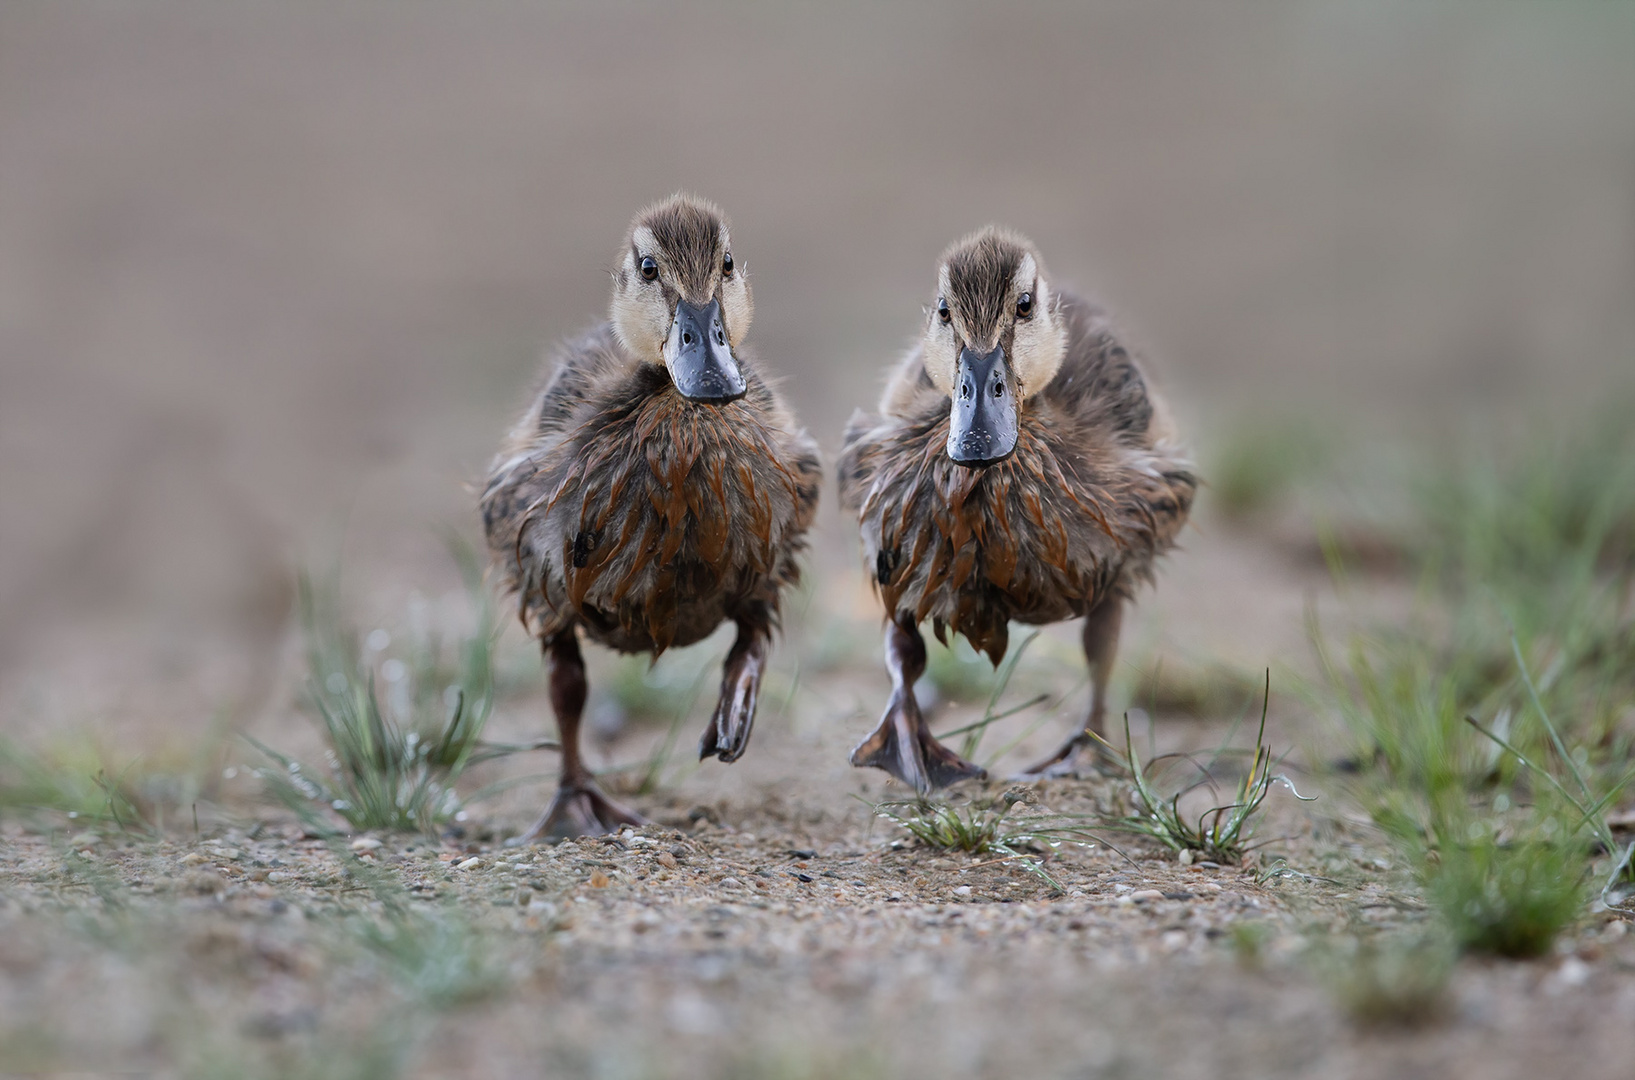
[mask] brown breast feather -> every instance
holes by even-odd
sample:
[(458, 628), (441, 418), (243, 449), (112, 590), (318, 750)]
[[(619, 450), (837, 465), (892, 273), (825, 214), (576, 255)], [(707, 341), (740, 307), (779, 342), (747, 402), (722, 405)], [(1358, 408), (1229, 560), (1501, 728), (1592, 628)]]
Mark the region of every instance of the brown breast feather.
[[(517, 534), (517, 567), (524, 568), (522, 547), (533, 519), (564, 513), (561, 545), (553, 560), (560, 573), (563, 596), (573, 615), (592, 621), (612, 614), (627, 635), (652, 639), (655, 655), (671, 646), (679, 604), (714, 590), (743, 588), (774, 572), (785, 559), (803, 490), (783, 459), (776, 439), (750, 408), (736, 403), (703, 409), (668, 391), (650, 396), (633, 409), (607, 410), (592, 418), (568, 444), (575, 448), (555, 483), (528, 508)], [(523, 619), (527, 623), (537, 602), (545, 622), (560, 621), (546, 567), (523, 572)]]
[(1085, 613), (1117, 586), (1127, 569), (1139, 577), (1173, 535), (1155, 515), (1151, 503), (1175, 502), (1168, 484), (1085, 454), (1069, 454), (1050, 422), (1024, 423), (1014, 455), (1000, 464), (974, 470), (955, 465), (943, 452), (949, 423), (945, 415), (932, 422), (906, 424), (860, 451), (858, 465), (870, 481), (859, 512), (863, 522), (878, 522), (878, 548), (873, 580), (889, 615), (910, 614), (919, 622), (930, 616), (939, 641), (952, 628), (998, 663), (1008, 648), (1008, 620), (1044, 621)]

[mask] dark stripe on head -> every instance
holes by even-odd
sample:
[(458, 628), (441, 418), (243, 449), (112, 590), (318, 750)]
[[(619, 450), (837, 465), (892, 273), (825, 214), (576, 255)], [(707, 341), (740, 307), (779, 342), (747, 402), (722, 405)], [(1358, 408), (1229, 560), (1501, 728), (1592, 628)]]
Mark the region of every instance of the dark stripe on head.
[(678, 194), (641, 212), (633, 222), (631, 231), (644, 227), (650, 231), (682, 290), (694, 301), (702, 301), (711, 293), (711, 285), (726, 250), (720, 240), (726, 220), (718, 209), (704, 200)]
[(948, 271), (947, 301), (962, 317), (975, 341), (990, 342), (1010, 303), (1014, 277), (1030, 247), (1026, 241), (990, 227), (964, 239), (948, 250), (943, 259)]

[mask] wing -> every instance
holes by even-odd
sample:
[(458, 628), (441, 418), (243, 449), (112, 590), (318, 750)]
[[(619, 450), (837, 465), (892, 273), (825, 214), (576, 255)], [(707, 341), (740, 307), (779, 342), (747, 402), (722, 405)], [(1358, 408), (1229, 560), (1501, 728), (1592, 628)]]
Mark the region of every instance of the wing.
[(1119, 337), (1104, 309), (1071, 294), (1060, 294), (1060, 310), (1068, 328), (1068, 351), (1058, 375), (1043, 392), (1044, 405), (1060, 417), (1066, 443), (1079, 458), (1118, 462), (1118, 482), (1112, 490), (1124, 519), (1139, 525), (1151, 553), (1171, 548), (1188, 515), (1197, 484), (1193, 463), (1177, 439), (1164, 401), (1151, 386), (1138, 359)]
[(921, 348), (916, 344), (902, 359), (889, 377), (877, 413), (856, 410), (848, 423), (843, 439), (842, 453), (836, 467), (842, 508), (857, 513), (874, 482), (885, 443), (905, 427), (931, 422), (948, 411), (949, 403), (932, 382), (925, 370)]

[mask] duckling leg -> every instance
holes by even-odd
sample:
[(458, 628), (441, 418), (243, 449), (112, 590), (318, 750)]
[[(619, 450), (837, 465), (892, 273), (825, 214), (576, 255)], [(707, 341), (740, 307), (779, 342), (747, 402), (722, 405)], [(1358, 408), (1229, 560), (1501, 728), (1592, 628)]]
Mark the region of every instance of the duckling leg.
[(584, 667), (575, 630), (571, 628), (544, 644), (550, 670), (550, 696), (561, 739), (561, 772), (558, 791), (541, 817), (518, 841), (524, 845), (544, 838), (607, 834), (622, 825), (645, 825), (643, 817), (605, 797), (581, 758), (578, 735), (587, 689)]
[(1108, 758), (1105, 746), (1097, 737), (1105, 736), (1106, 697), (1114, 662), (1122, 619), (1122, 602), (1117, 596), (1107, 598), (1095, 607), (1085, 619), (1082, 640), (1089, 667), (1092, 689), (1091, 709), (1084, 726), (1073, 734), (1054, 754), (1024, 771), (1024, 777), (1072, 776), (1105, 762)]
[(772, 619), (770, 610), (762, 606), (737, 619), (738, 634), (723, 667), (723, 678), (717, 708), (700, 741), (699, 760), (714, 755), (727, 764), (736, 761), (747, 747), (757, 706), (759, 689), (770, 649)]
[(894, 682), (893, 693), (878, 729), (854, 749), (849, 760), (854, 766), (881, 768), (911, 786), (921, 795), (964, 779), (985, 778), (985, 770), (953, 753), (934, 738), (919, 708), (913, 688), (926, 666), (926, 652), (923, 640), (911, 616), (902, 616), (888, 629), (886, 644), (887, 666)]

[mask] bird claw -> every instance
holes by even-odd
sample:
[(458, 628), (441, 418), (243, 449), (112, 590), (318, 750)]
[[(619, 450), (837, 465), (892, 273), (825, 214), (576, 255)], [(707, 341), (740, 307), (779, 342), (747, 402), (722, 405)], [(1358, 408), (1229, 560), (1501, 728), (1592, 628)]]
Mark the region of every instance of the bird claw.
[(515, 841), (518, 846), (535, 843), (539, 841), (603, 835), (613, 832), (622, 826), (640, 826), (649, 823), (641, 815), (609, 799), (592, 780), (587, 779), (576, 783), (563, 783), (545, 811), (532, 827)]

